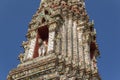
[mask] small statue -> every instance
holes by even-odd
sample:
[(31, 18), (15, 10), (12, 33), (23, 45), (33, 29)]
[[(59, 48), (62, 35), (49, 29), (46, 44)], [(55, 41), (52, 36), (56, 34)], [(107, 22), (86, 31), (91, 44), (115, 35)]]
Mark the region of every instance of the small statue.
[(23, 62), (24, 54), (21, 53), (18, 58), (19, 58), (20, 62), (23, 63), (24, 61)]
[(40, 38), (39, 43), (40, 46), (38, 52), (39, 52), (39, 56), (44, 56), (46, 54), (47, 50), (47, 45), (46, 41), (42, 41)]
[(39, 47), (38, 51), (40, 57), (41, 55), (41, 46), (43, 42), (42, 39), (39, 38), (38, 41)]
[(47, 51), (47, 44), (44, 40), (43, 43), (42, 47), (41, 45), (42, 53), (44, 55), (45, 55)]
[(25, 50), (28, 46), (28, 41), (23, 41), (22, 45)]

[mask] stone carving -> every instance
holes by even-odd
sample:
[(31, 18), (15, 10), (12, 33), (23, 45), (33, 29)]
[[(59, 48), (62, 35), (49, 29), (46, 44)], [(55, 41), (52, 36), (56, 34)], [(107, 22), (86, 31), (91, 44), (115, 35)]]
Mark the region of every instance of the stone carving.
[(31, 34), (31, 38), (35, 38), (36, 36), (36, 31), (32, 31)]
[(38, 52), (39, 52), (39, 56), (45, 56), (47, 52), (47, 48), (48, 46), (46, 42), (41, 40), (42, 39), (39, 39), (40, 43), (39, 41), (40, 45)]
[(19, 59), (22, 64), (24, 62), (23, 58), (24, 60), (24, 54), (21, 53), (19, 56)]

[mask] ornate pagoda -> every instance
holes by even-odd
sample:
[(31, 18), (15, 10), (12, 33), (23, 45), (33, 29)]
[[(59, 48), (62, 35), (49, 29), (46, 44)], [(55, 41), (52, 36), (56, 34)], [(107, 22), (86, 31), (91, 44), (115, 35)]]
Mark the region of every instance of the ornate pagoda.
[(29, 25), (28, 31), (26, 37), (27, 37), (27, 41), (23, 41), (22, 45), (24, 49), (24, 52), (19, 55), (19, 58), (21, 63), (14, 69), (10, 71), (7, 80), (101, 80), (101, 79), (98, 72), (97, 63), (97, 58), (100, 54), (99, 53), (98, 46), (96, 42), (96, 31), (94, 28), (94, 22), (89, 20), (89, 17), (87, 13), (85, 8), (85, 4), (84, 0), (41, 0), (40, 6), (37, 11), (33, 16), (31, 21)]

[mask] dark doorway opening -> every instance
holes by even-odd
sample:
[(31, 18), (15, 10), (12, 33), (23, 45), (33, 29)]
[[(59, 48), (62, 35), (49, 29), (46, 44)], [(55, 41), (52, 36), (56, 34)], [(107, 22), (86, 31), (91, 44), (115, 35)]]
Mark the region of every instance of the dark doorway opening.
[(45, 23), (46, 21), (44, 17), (42, 20), (42, 23)]
[(90, 58), (93, 59), (96, 48), (95, 42), (91, 42), (90, 47)]
[(46, 26), (44, 26), (38, 29), (38, 34), (40, 38), (44, 41), (48, 42), (48, 38), (49, 34), (48, 36), (49, 32), (47, 24)]

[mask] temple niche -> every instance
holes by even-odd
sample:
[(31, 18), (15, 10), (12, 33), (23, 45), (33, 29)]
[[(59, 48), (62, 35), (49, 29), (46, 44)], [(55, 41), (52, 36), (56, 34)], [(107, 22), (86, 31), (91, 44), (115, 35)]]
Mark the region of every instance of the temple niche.
[(48, 42), (49, 32), (47, 24), (46, 26), (43, 26), (39, 28), (38, 29), (37, 38), (36, 36), (37, 40), (36, 38), (36, 43), (33, 57), (34, 58), (41, 56), (43, 56), (47, 55)]

